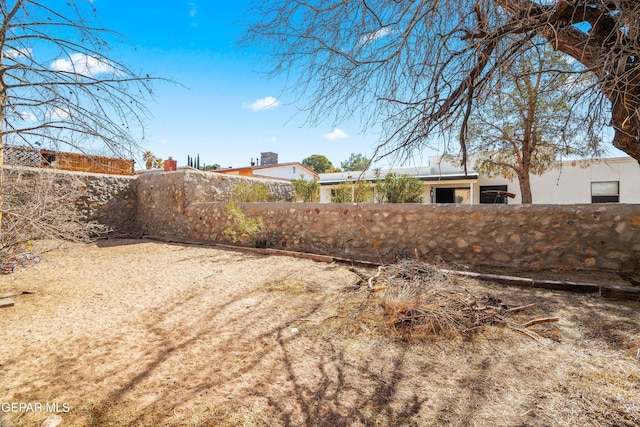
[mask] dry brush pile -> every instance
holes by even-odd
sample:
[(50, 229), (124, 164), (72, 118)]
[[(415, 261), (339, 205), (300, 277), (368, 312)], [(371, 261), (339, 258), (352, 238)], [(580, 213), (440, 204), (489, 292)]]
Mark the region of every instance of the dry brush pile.
[(542, 338), (531, 327), (539, 324), (557, 322), (560, 318), (554, 317), (524, 318), (525, 312), (535, 308), (535, 303), (521, 304), (510, 307), (500, 299), (492, 295), (479, 296), (473, 293), (467, 285), (469, 280), (443, 271), (436, 265), (407, 260), (391, 265), (378, 267), (375, 275), (367, 277), (352, 269), (361, 278), (361, 284), (366, 286), (370, 298), (382, 307), (387, 326), (391, 326), (395, 332), (408, 339), (423, 339), (431, 337), (460, 337), (476, 333), (489, 326), (504, 327), (535, 340)]

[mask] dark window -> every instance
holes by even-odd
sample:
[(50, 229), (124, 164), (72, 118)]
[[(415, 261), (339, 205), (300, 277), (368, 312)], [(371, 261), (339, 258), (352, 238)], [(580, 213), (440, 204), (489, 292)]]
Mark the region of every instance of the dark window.
[(591, 182), (591, 199), (592, 203), (619, 203), (619, 181), (610, 181), (606, 182)]
[(508, 197), (507, 196), (507, 185), (494, 185), (490, 186), (480, 186), (480, 204), (507, 204)]
[(436, 188), (436, 198), (435, 202), (438, 203), (455, 203), (455, 188)]

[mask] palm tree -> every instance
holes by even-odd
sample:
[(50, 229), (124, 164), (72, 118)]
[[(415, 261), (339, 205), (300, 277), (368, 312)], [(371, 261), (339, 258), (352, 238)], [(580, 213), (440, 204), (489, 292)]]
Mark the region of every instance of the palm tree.
[(146, 151), (143, 155), (142, 157), (145, 162), (146, 169), (151, 169), (153, 166), (156, 159), (155, 155), (150, 151)]

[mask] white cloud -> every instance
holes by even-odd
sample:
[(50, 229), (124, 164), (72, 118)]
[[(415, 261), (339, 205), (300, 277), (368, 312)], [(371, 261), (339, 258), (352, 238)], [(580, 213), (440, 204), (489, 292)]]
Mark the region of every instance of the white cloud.
[(28, 122), (36, 122), (37, 120), (37, 118), (35, 114), (31, 112), (25, 111), (18, 113), (20, 118), (21, 119)]
[(93, 76), (108, 73), (112, 73), (116, 71), (114, 67), (110, 63), (105, 60), (80, 53), (75, 53), (70, 55), (68, 59), (61, 58), (54, 61), (51, 65), (51, 69), (55, 71), (62, 71), (87, 76)]
[(258, 99), (251, 104), (243, 104), (243, 108), (248, 109), (255, 111), (259, 111), (271, 109), (279, 106), (279, 101), (275, 98), (271, 96), (268, 96), (264, 98)]
[(66, 119), (70, 117), (70, 113), (67, 111), (61, 108), (57, 107), (55, 107), (47, 113), (47, 116), (51, 119), (65, 120)]
[(335, 140), (348, 138), (349, 136), (347, 133), (342, 130), (338, 128), (336, 128), (331, 132), (323, 135), (323, 138), (330, 141), (335, 141)]
[(385, 27), (370, 33), (364, 35), (360, 37), (359, 41), (360, 45), (364, 45), (375, 41), (386, 36), (394, 33), (393, 31)]
[(198, 11), (198, 6), (196, 3), (190, 2), (188, 4), (190, 8), (189, 15), (190, 17), (194, 17), (197, 15)]

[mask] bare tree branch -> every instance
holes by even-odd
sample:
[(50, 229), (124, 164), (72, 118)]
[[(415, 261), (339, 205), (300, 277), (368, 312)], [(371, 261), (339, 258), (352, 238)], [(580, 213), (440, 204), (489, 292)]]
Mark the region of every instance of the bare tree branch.
[(91, 152), (96, 147), (104, 148), (116, 155), (130, 157), (138, 152), (143, 141), (146, 116), (145, 102), (152, 99), (151, 76), (137, 74), (123, 64), (110, 58), (108, 39), (117, 36), (108, 30), (89, 24), (93, 11), (71, 0), (64, 9), (56, 10), (39, 1), (21, 0), (10, 2), (1, 0), (0, 7), (4, 14), (0, 33), (0, 111), (3, 127), (0, 136), (3, 143), (45, 147), (55, 149), (65, 145), (73, 151)]
[[(576, 87), (570, 95), (573, 103), (593, 115), (587, 123), (598, 124), (597, 116), (608, 115), (615, 134), (612, 144), (640, 161), (640, 2), (629, 0), (478, 0), (474, 1), (450, 0), (385, 1), (381, 0), (342, 1), (330, 0), (256, 0), (251, 25), (243, 42), (266, 44), (273, 53), (273, 74), (300, 75), (288, 88), (301, 102), (311, 124), (330, 117), (336, 124), (354, 117), (360, 119), (364, 129), (379, 125), (383, 132), (376, 151), (377, 155), (408, 155), (413, 151), (436, 145), (455, 134), (462, 143), (470, 111), (482, 106), (492, 86), (501, 80), (512, 57), (538, 45), (549, 45), (575, 59), (572, 74), (592, 74), (595, 83), (587, 87)], [(558, 74), (563, 71), (548, 69), (541, 72)]]
[(3, 146), (7, 144), (96, 154), (97, 150), (130, 159), (138, 154), (144, 139), (144, 126), (147, 115), (145, 103), (153, 98), (151, 83), (155, 78), (137, 73), (110, 56), (110, 40), (118, 35), (91, 23), (95, 16), (92, 2), (72, 0), (59, 3), (58, 9), (37, 0), (0, 0), (1, 24), (0, 34), (0, 221), (4, 217), (0, 239), (4, 247), (20, 240), (43, 237), (82, 240), (103, 229), (99, 225), (83, 223), (69, 203), (76, 191), (73, 184), (59, 185), (49, 179), (34, 178), (29, 181), (14, 170), (3, 183)]

